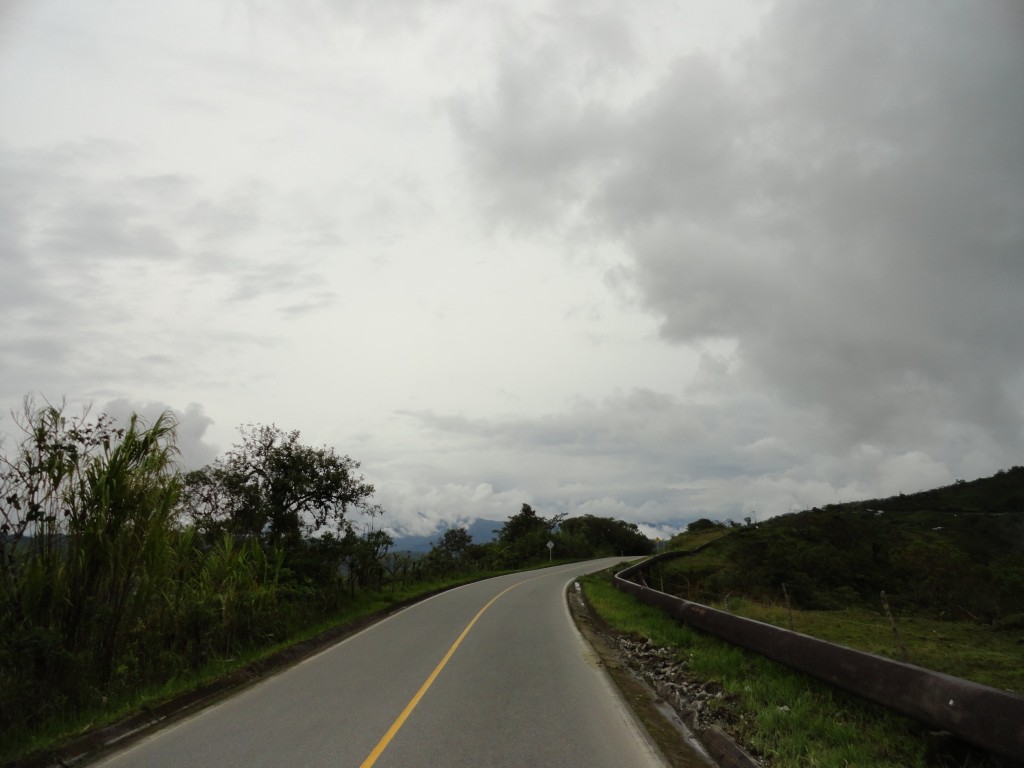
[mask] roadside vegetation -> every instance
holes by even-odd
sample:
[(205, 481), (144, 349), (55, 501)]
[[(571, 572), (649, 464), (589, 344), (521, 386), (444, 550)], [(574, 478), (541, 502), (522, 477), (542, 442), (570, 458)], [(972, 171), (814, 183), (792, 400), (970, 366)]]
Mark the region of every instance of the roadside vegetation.
[[(1016, 467), (990, 477), (921, 493), (815, 509), (754, 524), (697, 520), (668, 547), (693, 554), (652, 567), (646, 577), (650, 587), (700, 603), (834, 642), (1018, 693), (1024, 692), (1024, 468)], [(584, 579), (586, 594), (595, 611), (614, 629), (670, 648), (694, 676), (721, 686), (723, 695), (712, 703), (733, 735), (772, 765), (869, 766), (924, 766), (926, 746), (921, 726), (787, 668), (683, 626), (611, 587), (605, 574)], [(974, 755), (968, 765), (986, 765), (981, 755)]]
[(756, 525), (735, 526), (701, 519), (670, 543), (673, 548), (700, 550), (654, 570), (665, 592), (846, 645), (1024, 694), (1024, 468), (1016, 467), (990, 477), (917, 494), (832, 506), (775, 518)]
[[(28, 401), (18, 419), (22, 440), (0, 451), (0, 763), (8, 762), (224, 676), (293, 643), (440, 589), (490, 575), (548, 564), (550, 540), (559, 561), (652, 552), (654, 545), (631, 523), (586, 515), (545, 517), (526, 503), (507, 519), (491, 542), (477, 543), (463, 528), (446, 529), (423, 557), (396, 550), (358, 462), (329, 448), (304, 445), (298, 432), (258, 424), (241, 426), (239, 442), (209, 466), (188, 473), (179, 470), (173, 421), (168, 414), (149, 424), (133, 415), (125, 424)], [(695, 553), (653, 569), (651, 587), (757, 619), (1016, 692), (1024, 691), (1024, 470), (1016, 467), (989, 478), (924, 493), (816, 509), (755, 524), (698, 520), (667, 545)], [(694, 674), (718, 682), (724, 694), (715, 700), (740, 738), (776, 765), (921, 765), (923, 746), (917, 726), (775, 664), (688, 629), (616, 592), (601, 577), (583, 580), (592, 605), (613, 627), (673, 648)]]
[(740, 594), (765, 602), (780, 602), (808, 610), (830, 610), (854, 607), (881, 609), (881, 592), (893, 611), (948, 621), (966, 621), (1005, 629), (1024, 628), (1024, 467), (1016, 467), (991, 477), (919, 494), (826, 507), (778, 517), (756, 525), (739, 525), (703, 520), (692, 523), (688, 532), (670, 543), (670, 547), (684, 546), (690, 531), (728, 533), (695, 557), (677, 561), (671, 569), (672, 590), (696, 600)]
[(24, 437), (0, 454), (0, 762), (6, 762), (202, 684), (321, 631), (454, 584), (549, 562), (548, 540), (554, 542), (560, 561), (631, 551), (650, 552), (654, 545), (632, 524), (590, 516), (545, 518), (526, 504), (504, 524), (494, 541), (477, 545), (463, 529), (448, 529), (424, 557), (394, 551), (392, 537), (376, 525), (383, 510), (373, 502), (374, 487), (359, 474), (360, 463), (329, 448), (303, 445), (300, 434), (265, 425), (241, 426), (241, 441), (211, 465), (185, 474), (178, 470), (173, 419), (166, 414), (150, 425), (133, 415), (124, 425), (105, 417), (69, 416), (63, 407), (28, 401), (16, 421)]
[(671, 649), (677, 660), (696, 678), (716, 687), (721, 692), (707, 704), (716, 720), (763, 763), (772, 766), (820, 766), (824, 767), (871, 766), (879, 768), (915, 768), (925, 765), (925, 746), (920, 727), (914, 722), (867, 703), (777, 663), (680, 624), (657, 609), (638, 602), (611, 586), (607, 573), (582, 577), (586, 598), (598, 615), (614, 630)]

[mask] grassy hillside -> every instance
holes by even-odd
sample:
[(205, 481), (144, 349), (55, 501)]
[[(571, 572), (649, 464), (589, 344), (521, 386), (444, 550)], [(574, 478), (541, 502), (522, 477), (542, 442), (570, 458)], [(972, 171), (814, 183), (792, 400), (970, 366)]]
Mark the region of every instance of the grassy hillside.
[[(653, 566), (646, 580), (653, 587), (730, 612), (845, 645), (1019, 693), (1024, 689), (1024, 470), (1018, 467), (987, 478), (922, 493), (832, 506), (772, 519), (755, 526), (732, 526), (702, 519), (669, 543), (671, 548), (694, 551), (693, 555)], [(605, 579), (584, 579), (588, 599), (604, 620), (619, 630), (665, 647), (689, 677), (687, 690), (720, 690), (707, 708), (729, 733), (767, 765), (919, 766), (945, 764), (932, 761), (922, 726), (781, 665), (694, 630), (612, 588)], [(953, 765), (983, 766), (1001, 764), (974, 752)]]
[[(893, 611), (935, 619), (970, 621), (1006, 629), (1024, 628), (1024, 467), (1016, 467), (991, 477), (915, 494), (817, 508), (772, 519), (758, 525), (721, 529), (729, 534), (714, 541), (698, 555), (665, 567), (666, 586), (679, 595), (706, 603), (739, 594), (763, 602), (775, 602), (799, 609), (881, 608), (882, 591)], [(672, 543), (683, 547), (689, 533)]]

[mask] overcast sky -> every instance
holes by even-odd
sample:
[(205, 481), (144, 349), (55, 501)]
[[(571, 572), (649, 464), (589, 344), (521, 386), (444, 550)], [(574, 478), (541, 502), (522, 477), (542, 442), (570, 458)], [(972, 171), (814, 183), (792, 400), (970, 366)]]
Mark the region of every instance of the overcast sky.
[(929, 488), (1024, 463), (1024, 10), (1020, 2), (822, 2), (275, 0), (0, 0), (0, 431), (27, 393), (115, 414), (177, 412), (184, 463), (199, 467), (230, 447), (241, 423), (272, 423), (361, 461), (393, 528), (428, 534), (439, 520), (503, 519), (529, 501), (545, 515), (595, 513), (658, 526), (699, 517), (765, 517), (817, 505)]

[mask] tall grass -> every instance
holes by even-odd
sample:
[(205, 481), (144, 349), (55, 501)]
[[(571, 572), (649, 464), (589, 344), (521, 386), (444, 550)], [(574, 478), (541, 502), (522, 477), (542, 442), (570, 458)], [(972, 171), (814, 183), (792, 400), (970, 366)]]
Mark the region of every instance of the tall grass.
[(181, 485), (174, 467), (174, 423), (166, 413), (148, 426), (134, 415), (123, 429), (105, 419), (70, 418), (52, 404), (36, 409), (27, 402), (22, 427), (26, 436), (12, 457), (3, 456), (0, 471), (0, 755), (30, 733), (152, 683), (200, 667), (214, 656), (229, 654), (280, 629), (276, 604), (280, 557), (253, 543), (236, 544), (229, 537), (210, 548), (201, 546), (193, 531), (176, 528), (173, 515)]
[(133, 415), (123, 427), (106, 417), (68, 416), (61, 405), (36, 406), (28, 399), (18, 423), (25, 436), (10, 452), (0, 452), (0, 763), (115, 717), (131, 708), (188, 690), (322, 630), (432, 591), (496, 573), (504, 563), (501, 553), (486, 547), (467, 548), (467, 556), (457, 563), (427, 557), (420, 560), (387, 551), (391, 539), (382, 532), (355, 533), (278, 543), (250, 532), (195, 529), (178, 520), (189, 489), (175, 466), (175, 424), (167, 413), (148, 424)]
[[(229, 673), (284, 646), (414, 596), (486, 575), (480, 566), (470, 574), (441, 574), (403, 555), (394, 555), (391, 585), (383, 584), (385, 555), (360, 537), (312, 539), (290, 553), (266, 541), (222, 533), (211, 539), (175, 519), (183, 484), (175, 466), (174, 423), (167, 413), (148, 425), (133, 415), (122, 428), (107, 418), (67, 417), (62, 406), (36, 407), (28, 400), (19, 422), (25, 437), (10, 453), (0, 454), (0, 764), (97, 724), (107, 722), (146, 701), (154, 703)], [(346, 581), (338, 557), (354, 553), (374, 563), (356, 562), (363, 577), (357, 586), (351, 561)], [(364, 576), (372, 565), (380, 570), (375, 580)]]

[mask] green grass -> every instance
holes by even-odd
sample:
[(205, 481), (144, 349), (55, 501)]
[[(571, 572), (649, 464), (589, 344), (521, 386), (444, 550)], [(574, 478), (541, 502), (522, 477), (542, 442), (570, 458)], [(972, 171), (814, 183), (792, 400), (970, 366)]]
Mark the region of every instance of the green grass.
[[(791, 602), (783, 591), (765, 589), (763, 580), (742, 578), (745, 571), (733, 562), (741, 545), (769, 541), (767, 522), (763, 531), (746, 528), (724, 530), (725, 538), (699, 553), (653, 566), (647, 577), (648, 584), (663, 591), (747, 617), (847, 646), (1017, 693), (1024, 691), (1024, 616), (1009, 615), (993, 622), (967, 619), (969, 610), (983, 614), (985, 588), (976, 589), (978, 608), (970, 602), (972, 595), (961, 595), (967, 608), (936, 613), (933, 606), (920, 607), (889, 593), (893, 619), (887, 614), (878, 591), (848, 587), (818, 590), (829, 598), (822, 605), (799, 606), (793, 587), (799, 575), (786, 571), (781, 583), (790, 582)], [(796, 525), (813, 544), (837, 525), (863, 521), (842, 515), (823, 527), (818, 515), (805, 513), (777, 523)], [(930, 527), (933, 513), (907, 512), (879, 519), (909, 530), (923, 528), (922, 536), (938, 536)], [(785, 563), (773, 565), (772, 557), (781, 558), (807, 544), (794, 537), (786, 548), (762, 551), (755, 564), (770, 573), (779, 571)], [(675, 548), (690, 551), (714, 540), (715, 530), (683, 533), (673, 539)], [(913, 579), (906, 573), (907, 581), (898, 581), (892, 591), (914, 592)], [(863, 574), (855, 570), (846, 574), (849, 584), (856, 584)], [(1013, 571), (1007, 567), (1006, 583), (1012, 583)], [(997, 538), (992, 530), (981, 541)], [(972, 520), (975, 529), (986, 521)], [(921, 578), (927, 585), (930, 577), (926, 572)], [(945, 522), (960, 524), (955, 516)], [(872, 525), (883, 524), (872, 518)]]
[(785, 606), (763, 604), (740, 597), (733, 597), (714, 606), (742, 616), (789, 629), (792, 615), (792, 630), (836, 643), (1017, 693), (1024, 693), (1024, 651), (1019, 643), (1022, 632), (997, 632), (988, 626), (964, 622), (941, 621), (911, 616), (894, 616), (896, 634), (887, 616), (881, 613), (855, 608), (831, 611), (788, 611)]
[(668, 548), (673, 549), (691, 551), (696, 549), (729, 534), (732, 529), (726, 528), (713, 528), (695, 531), (688, 531), (678, 534), (668, 541)]
[(819, 766), (823, 768), (858, 766), (913, 768), (925, 765), (925, 746), (917, 723), (869, 704), (776, 663), (676, 623), (659, 610), (640, 603), (612, 588), (605, 573), (582, 578), (587, 598), (601, 617), (616, 630), (649, 639), (658, 645), (672, 648), (694, 676), (720, 684), (723, 695), (715, 704), (725, 712), (736, 737), (772, 766)]

